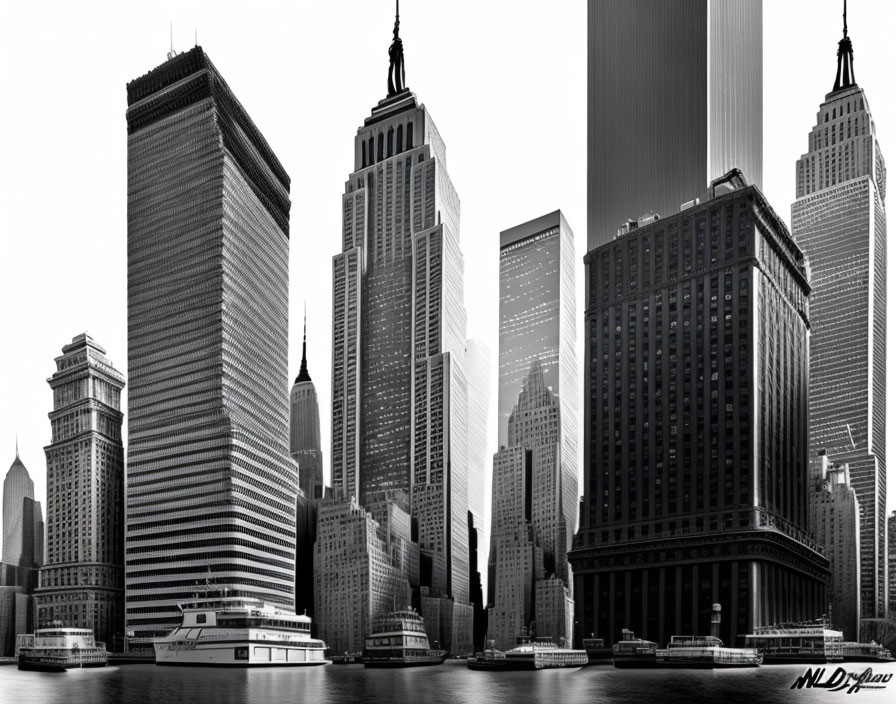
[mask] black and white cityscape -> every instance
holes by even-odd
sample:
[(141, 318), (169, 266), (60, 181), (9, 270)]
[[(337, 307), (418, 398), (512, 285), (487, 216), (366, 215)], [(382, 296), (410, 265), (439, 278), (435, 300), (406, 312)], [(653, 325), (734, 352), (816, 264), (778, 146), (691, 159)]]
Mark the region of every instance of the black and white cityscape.
[(884, 1), (592, 0), (557, 4), (341, 0), (334, 2), (69, 7), (4, 9), (0, 82), (11, 110), (0, 118), (6, 172), (0, 185), (3, 241), (3, 376), (0, 445), (8, 453), (0, 520), (0, 686), (18, 701), (346, 701), (642, 701), (653, 695), (702, 701), (793, 701), (813, 687), (885, 699), (896, 661), (896, 490), (887, 495), (888, 406), (886, 152), (896, 125), (889, 40), (896, 14)]

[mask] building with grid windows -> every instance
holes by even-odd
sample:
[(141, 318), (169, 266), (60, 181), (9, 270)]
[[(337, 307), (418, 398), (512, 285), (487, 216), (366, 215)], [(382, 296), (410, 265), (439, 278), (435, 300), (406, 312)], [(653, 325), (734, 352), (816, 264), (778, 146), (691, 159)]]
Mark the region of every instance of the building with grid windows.
[(167, 632), (182, 621), (178, 603), (204, 593), (257, 598), (287, 608), (294, 607), (297, 469), (289, 455), (288, 324), (289, 178), (269, 145), (201, 47), (170, 57), (167, 62), (127, 85), (128, 203), (128, 438), (125, 553), (126, 628), (138, 637)]
[(62, 355), (56, 358), (56, 371), (48, 381), (53, 391), (54, 408), (50, 415), (53, 442), (45, 448), (47, 460), (47, 486), (46, 559), (40, 574), (40, 586), (35, 594), (37, 627), (49, 626), (57, 620), (71, 627), (88, 628), (111, 649), (115, 637), (124, 635), (124, 454), (121, 433), (123, 415), (120, 409), (121, 392), (126, 380), (105, 355), (106, 351), (84, 332), (62, 348)]
[[(467, 379), (464, 371), (466, 326), (463, 291), (463, 260), (459, 243), (459, 201), (446, 171), (445, 146), (427, 110), (403, 84), (403, 56), (396, 17), (389, 94), (375, 106), (355, 135), (354, 172), (348, 177), (343, 198), (341, 252), (333, 258), (333, 338), (332, 483), (335, 496), (349, 502), (354, 496), (365, 509), (398, 490), (407, 496), (420, 550), (420, 585), (427, 587), (428, 598), (442, 600), (429, 624), (442, 624), (428, 636), (456, 653), (472, 652), (472, 624), (467, 495)], [(400, 68), (401, 78), (396, 86), (392, 73)]]
[(730, 645), (755, 626), (817, 617), (825, 612), (824, 589), (829, 563), (809, 537), (808, 403), (809, 278), (802, 252), (756, 186), (748, 186), (736, 170), (712, 183), (708, 199), (661, 219), (653, 215), (620, 227), (617, 238), (586, 255), (585, 482), (581, 523), (570, 558), (575, 574), (577, 639), (588, 632), (615, 642), (624, 627), (660, 644), (676, 633), (709, 633), (711, 605), (719, 602), (727, 615), (720, 638)]
[(855, 492), (850, 483), (850, 469), (847, 463), (831, 463), (829, 458), (823, 454), (813, 464), (813, 486), (810, 495), (809, 512), (811, 532), (815, 541), (823, 548), (830, 561), (831, 573), (826, 582), (826, 602), (833, 627), (843, 631), (845, 641), (858, 641), (860, 635), (859, 610), (860, 564), (859, 559), (860, 509)]
[(591, 0), (588, 4), (588, 166), (587, 170), (588, 250), (613, 240), (618, 223), (652, 209), (662, 213), (673, 213), (679, 205), (705, 189), (711, 179), (738, 166), (750, 183), (762, 186), (762, 117), (763, 113), (762, 0)]
[(796, 200), (792, 206), (793, 235), (811, 262), (813, 277), (812, 310), (813, 333), (811, 349), (809, 400), (809, 442), (812, 455), (824, 450), (833, 462), (849, 462), (851, 483), (861, 505), (861, 583), (859, 612), (862, 618), (884, 618), (887, 614), (886, 495), (886, 170), (865, 92), (856, 84), (852, 66), (853, 52), (844, 15), (843, 37), (839, 42), (837, 76), (832, 90), (825, 97), (809, 135), (807, 151), (796, 164)]

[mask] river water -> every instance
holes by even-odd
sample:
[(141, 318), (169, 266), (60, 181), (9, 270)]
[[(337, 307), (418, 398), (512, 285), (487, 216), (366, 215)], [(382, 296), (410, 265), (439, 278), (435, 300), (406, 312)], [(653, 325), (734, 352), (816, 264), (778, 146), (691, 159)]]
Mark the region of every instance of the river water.
[[(894, 676), (882, 689), (865, 689), (852, 693), (817, 688), (790, 689), (796, 679), (807, 671), (807, 666), (773, 666), (728, 670), (619, 670), (605, 666), (535, 672), (491, 672), (469, 671), (461, 660), (439, 666), (388, 670), (366, 670), (360, 665), (276, 669), (264, 668), (246, 670), (130, 665), (52, 673), (20, 671), (14, 666), (0, 666), (0, 701), (4, 704), (283, 704), (339, 703), (362, 704), (373, 702), (518, 704), (545, 702), (562, 704), (636, 702), (664, 704), (676, 702), (723, 704), (730, 701), (757, 704), (787, 702), (835, 704), (839, 702), (879, 703), (896, 701), (896, 663), (870, 665), (875, 674)], [(865, 663), (849, 663), (842, 666), (845, 671), (862, 673), (870, 666)], [(824, 681), (836, 672), (838, 665), (827, 665)]]

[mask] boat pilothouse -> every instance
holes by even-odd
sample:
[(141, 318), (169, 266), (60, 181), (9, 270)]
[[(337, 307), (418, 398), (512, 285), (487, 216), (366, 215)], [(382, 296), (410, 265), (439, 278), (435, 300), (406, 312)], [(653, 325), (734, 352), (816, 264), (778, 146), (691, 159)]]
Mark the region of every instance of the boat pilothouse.
[(181, 604), (182, 624), (154, 643), (157, 665), (232, 666), (230, 667), (323, 665), (329, 663), (325, 656), (326, 645), (320, 640), (311, 638), (311, 619), (263, 602), (257, 599), (233, 597)]

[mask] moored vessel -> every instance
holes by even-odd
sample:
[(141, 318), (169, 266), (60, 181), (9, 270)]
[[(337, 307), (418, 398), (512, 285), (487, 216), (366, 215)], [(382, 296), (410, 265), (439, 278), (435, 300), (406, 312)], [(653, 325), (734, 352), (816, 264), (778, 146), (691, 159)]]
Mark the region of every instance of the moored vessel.
[(109, 655), (103, 642), (96, 642), (92, 629), (57, 627), (37, 629), (34, 634), (26, 634), (18, 636), (16, 649), (18, 669), (63, 672), (69, 669), (88, 667), (103, 667), (107, 665)]
[(612, 665), (613, 661), (613, 648), (605, 643), (604, 639), (595, 637), (593, 634), (588, 638), (583, 638), (582, 645), (588, 657), (588, 664), (593, 665)]
[(883, 646), (872, 640), (870, 643), (860, 642), (848, 642), (844, 641), (842, 645), (843, 662), (888, 662), (893, 660), (890, 651)]
[(673, 636), (667, 648), (656, 650), (656, 663), (658, 667), (706, 668), (755, 667), (762, 663), (762, 655), (754, 648), (739, 648), (725, 647), (720, 639), (714, 636)]
[(431, 648), (422, 616), (410, 607), (407, 609), (394, 611), (375, 620), (372, 633), (366, 637), (362, 660), (366, 667), (404, 667), (438, 665), (444, 663), (448, 651)]
[(491, 647), (467, 659), (468, 668), (474, 670), (537, 670), (553, 668), (577, 668), (588, 664), (588, 656), (585, 650), (563, 648), (559, 646), (550, 638), (540, 637), (532, 640), (526, 635), (516, 637), (517, 645), (512, 649), (504, 652), (494, 649), (494, 641), (490, 642)]
[(157, 665), (214, 666), (246, 667), (253, 666), (307, 666), (328, 664), (325, 654), (326, 646), (323, 641), (311, 637), (311, 618), (286, 611), (257, 599), (235, 597), (181, 604), (182, 624), (154, 643)]
[(616, 668), (645, 668), (656, 667), (657, 661), (656, 657), (658, 644), (655, 642), (637, 638), (633, 631), (626, 629), (622, 629), (622, 640), (613, 645), (613, 663)]
[(746, 646), (758, 649), (762, 655), (764, 664), (798, 664), (831, 663), (843, 661), (843, 638), (842, 631), (832, 629), (827, 619), (823, 617), (812, 621), (783, 623), (775, 625), (754, 627), (753, 633), (745, 635)]

